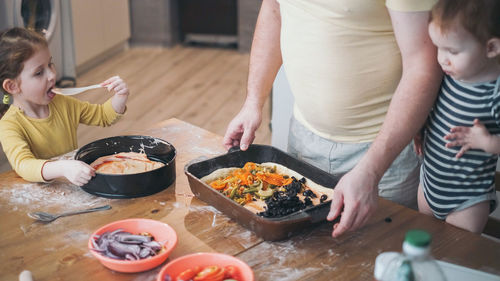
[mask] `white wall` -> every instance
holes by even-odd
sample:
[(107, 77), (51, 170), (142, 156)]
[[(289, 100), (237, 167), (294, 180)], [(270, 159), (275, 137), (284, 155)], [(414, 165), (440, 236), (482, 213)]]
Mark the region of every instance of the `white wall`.
[(290, 119), (292, 115), (294, 99), (288, 83), (284, 69), (281, 67), (274, 82), (272, 92), (272, 115), (271, 119), (272, 133), (272, 137), (271, 142), (272, 146), (276, 147), (286, 152), (287, 148), (288, 136)]

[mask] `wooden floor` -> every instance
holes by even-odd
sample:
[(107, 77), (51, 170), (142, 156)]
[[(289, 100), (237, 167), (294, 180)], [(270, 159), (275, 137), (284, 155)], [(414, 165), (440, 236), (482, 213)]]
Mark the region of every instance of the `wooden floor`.
[[(142, 128), (146, 128), (160, 121), (174, 117), (218, 134), (223, 135), (229, 122), (241, 108), (246, 95), (246, 85), (249, 55), (240, 53), (235, 50), (186, 47), (177, 46), (172, 48), (131, 48), (104, 61), (98, 66), (79, 76), (77, 80), (79, 86), (89, 85), (101, 82), (114, 75), (118, 75), (124, 79), (130, 90), (130, 95), (125, 116), (117, 123), (110, 127), (103, 128), (80, 125), (78, 132), (78, 142), (80, 147), (94, 140), (106, 137), (127, 134), (133, 134)], [(270, 101), (265, 104), (262, 124), (257, 133), (255, 143), (270, 144), (271, 134), (268, 126), (270, 118)], [(109, 93), (102, 89), (86, 92), (75, 97), (95, 103), (102, 103), (110, 97)], [(5, 171), (10, 169), (2, 150), (0, 157), (0, 171)]]

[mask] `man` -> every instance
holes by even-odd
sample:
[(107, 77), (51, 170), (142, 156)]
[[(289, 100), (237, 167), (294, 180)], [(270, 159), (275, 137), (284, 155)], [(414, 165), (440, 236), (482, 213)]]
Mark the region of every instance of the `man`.
[(230, 123), (224, 137), (224, 145), (228, 148), (238, 144), (244, 151), (254, 139), (256, 130), (261, 122), (262, 107), (269, 94), (277, 71), (283, 63), (295, 99), (294, 116), (290, 127), (289, 152), (331, 173), (346, 173), (336, 186), (328, 220), (333, 220), (342, 212), (340, 223), (334, 225), (332, 236), (336, 237), (348, 231), (357, 229), (365, 223), (377, 206), (377, 194), (396, 202), (415, 208), (419, 165), (409, 142), (423, 124), (435, 99), (442, 76), (436, 60), (436, 51), (427, 34), (428, 13), (435, 0), (410, 1), (406, 0), (387, 0), (386, 6), (381, 1), (287, 0), (264, 0), (258, 18), (250, 58), (247, 98), (241, 110)]

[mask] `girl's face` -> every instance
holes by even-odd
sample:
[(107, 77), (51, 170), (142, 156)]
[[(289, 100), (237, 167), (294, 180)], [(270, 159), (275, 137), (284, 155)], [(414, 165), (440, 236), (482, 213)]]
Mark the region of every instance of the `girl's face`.
[(460, 25), (456, 23), (444, 34), (434, 21), (429, 24), (429, 34), (433, 43), (438, 49), (438, 61), (444, 72), (455, 79), (467, 82), (486, 82), (496, 78), (491, 78), (491, 72), (498, 67), (496, 60), (487, 57), (487, 49), (486, 44), (483, 44), (467, 31)]
[(18, 104), (25, 110), (31, 110), (36, 111), (41, 107), (45, 108), (51, 101), (54, 98), (55, 94), (51, 92), (52, 89), (55, 85), (56, 74), (52, 58), (47, 47), (42, 47), (35, 52), (31, 58), (24, 62), (24, 66), (22, 71), (16, 80), (18, 86), (19, 92), (14, 95), (14, 104)]

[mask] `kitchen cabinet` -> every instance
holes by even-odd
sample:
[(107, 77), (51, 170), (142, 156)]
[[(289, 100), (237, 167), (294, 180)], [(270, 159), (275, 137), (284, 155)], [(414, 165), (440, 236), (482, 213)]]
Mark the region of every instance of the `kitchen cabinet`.
[(75, 53), (74, 51), (77, 73), (80, 73), (92, 67), (106, 57), (122, 49), (127, 46), (130, 35), (129, 0), (71, 0), (72, 23)]

